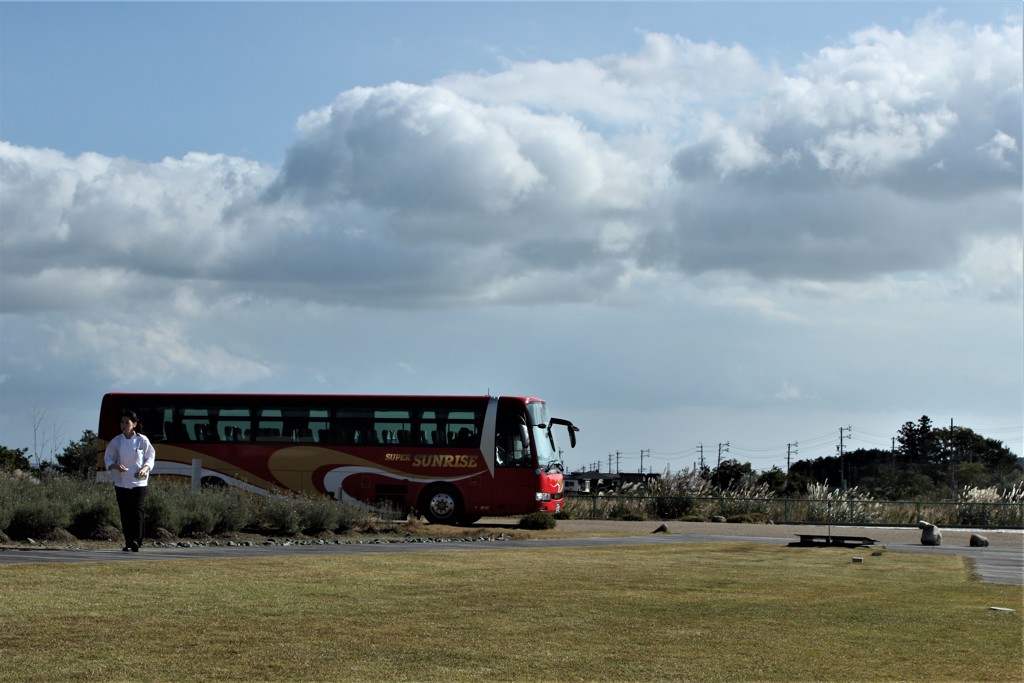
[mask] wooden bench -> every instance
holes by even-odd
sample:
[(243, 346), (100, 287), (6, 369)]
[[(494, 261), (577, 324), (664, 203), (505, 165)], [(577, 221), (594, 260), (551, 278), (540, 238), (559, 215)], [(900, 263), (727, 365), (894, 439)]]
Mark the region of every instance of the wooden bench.
[(849, 548), (872, 545), (878, 542), (874, 539), (861, 536), (851, 536), (824, 534), (796, 534), (800, 540), (789, 544), (792, 547), (839, 546)]

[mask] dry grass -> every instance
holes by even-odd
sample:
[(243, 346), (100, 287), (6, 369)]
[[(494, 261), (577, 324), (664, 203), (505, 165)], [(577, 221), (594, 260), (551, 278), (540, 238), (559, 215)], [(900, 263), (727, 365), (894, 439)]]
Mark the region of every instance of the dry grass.
[[(491, 550), (68, 565), (0, 566), (3, 680), (421, 680), (929, 680), (1020, 680), (1022, 657), (1021, 587), (983, 584), (970, 577), (963, 558), (889, 553), (852, 564), (853, 551), (727, 543), (717, 544), (542, 550)], [(994, 605), (1018, 608), (1012, 613), (989, 610)]]

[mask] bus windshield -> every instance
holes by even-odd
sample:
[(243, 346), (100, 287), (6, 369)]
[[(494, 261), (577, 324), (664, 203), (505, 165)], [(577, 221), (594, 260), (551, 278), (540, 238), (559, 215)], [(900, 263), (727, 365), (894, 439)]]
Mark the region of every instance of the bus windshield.
[(532, 429), (531, 435), (536, 446), (538, 465), (541, 469), (546, 469), (553, 463), (557, 463), (561, 460), (559, 452), (551, 426), (546, 404), (542, 402), (530, 402), (527, 406), (531, 421)]

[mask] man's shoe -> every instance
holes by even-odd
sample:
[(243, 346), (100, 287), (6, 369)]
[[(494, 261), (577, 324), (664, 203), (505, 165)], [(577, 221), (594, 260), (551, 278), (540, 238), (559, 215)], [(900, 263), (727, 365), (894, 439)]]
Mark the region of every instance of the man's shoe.
[(137, 541), (132, 541), (130, 547), (132, 552), (139, 552), (140, 547)]
[(124, 552), (128, 552), (130, 549), (131, 548), (127, 545), (123, 547), (122, 551)]

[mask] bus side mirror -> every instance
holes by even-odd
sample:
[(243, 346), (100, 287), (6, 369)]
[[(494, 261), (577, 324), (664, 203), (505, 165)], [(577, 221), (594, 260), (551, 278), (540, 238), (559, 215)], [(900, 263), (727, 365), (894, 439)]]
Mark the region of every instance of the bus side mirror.
[(579, 431), (579, 428), (574, 425), (568, 420), (557, 418), (550, 418), (550, 424), (558, 424), (566, 426), (569, 434), (571, 448), (575, 448), (576, 444), (576, 437), (575, 433)]

